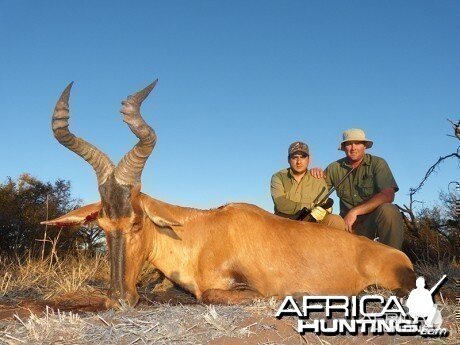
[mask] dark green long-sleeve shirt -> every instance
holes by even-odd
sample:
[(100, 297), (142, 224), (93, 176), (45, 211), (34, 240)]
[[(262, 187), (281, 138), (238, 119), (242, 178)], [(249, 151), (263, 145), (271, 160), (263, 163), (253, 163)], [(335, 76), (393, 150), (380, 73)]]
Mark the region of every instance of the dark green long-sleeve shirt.
[[(374, 195), (387, 188), (393, 188), (395, 192), (399, 189), (391, 171), (386, 161), (379, 157), (368, 154), (365, 155), (361, 164), (336, 190), (337, 195), (340, 199), (340, 214), (342, 217), (346, 215), (350, 209), (363, 203), (370, 199)], [(326, 169), (326, 182), (329, 188), (336, 185), (346, 174), (352, 168), (347, 163), (346, 157), (330, 164)]]

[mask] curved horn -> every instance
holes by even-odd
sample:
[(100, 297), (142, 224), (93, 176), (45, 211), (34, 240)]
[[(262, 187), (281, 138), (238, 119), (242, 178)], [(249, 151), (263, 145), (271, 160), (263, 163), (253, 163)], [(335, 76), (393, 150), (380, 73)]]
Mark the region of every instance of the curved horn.
[(80, 156), (92, 166), (96, 173), (99, 185), (103, 184), (114, 169), (114, 166), (110, 159), (102, 152), (99, 149), (82, 139), (77, 137), (69, 131), (68, 127), (69, 111), (69, 97), (73, 82), (71, 82), (62, 93), (55, 107), (52, 119), (52, 128), (55, 138), (63, 145)]
[(133, 185), (140, 182), (142, 171), (148, 158), (152, 151), (156, 143), (157, 137), (154, 130), (145, 122), (141, 115), (140, 111), (141, 103), (145, 100), (157, 83), (157, 78), (155, 81), (142, 90), (127, 98), (122, 104), (123, 105), (120, 111), (124, 116), (124, 122), (126, 122), (133, 133), (139, 138), (139, 142), (124, 156), (115, 169), (114, 175), (118, 183), (125, 185)]

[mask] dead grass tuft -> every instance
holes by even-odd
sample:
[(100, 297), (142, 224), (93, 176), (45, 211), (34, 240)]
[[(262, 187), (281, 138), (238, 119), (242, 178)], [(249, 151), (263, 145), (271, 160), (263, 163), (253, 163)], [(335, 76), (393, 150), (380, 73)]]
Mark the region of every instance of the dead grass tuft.
[(419, 260), (414, 266), (417, 276), (422, 276), (425, 278), (427, 285), (430, 286), (434, 285), (445, 273), (448, 277), (447, 283), (443, 285), (443, 289), (447, 288), (452, 290), (456, 289), (456, 280), (458, 281), (460, 278), (460, 267), (454, 260), (450, 261), (440, 261), (435, 265), (423, 260)]
[(107, 260), (104, 255), (97, 255), (93, 257), (89, 257), (82, 255), (67, 257), (57, 260), (53, 257), (49, 257), (43, 260), (33, 259), (29, 256), (25, 258), (3, 259), (0, 260), (0, 297), (4, 300), (13, 300), (31, 298), (49, 299), (65, 293), (71, 293), (81, 291), (90, 288), (95, 285), (105, 284), (109, 275), (109, 270)]
[(192, 344), (203, 343), (223, 336), (241, 338), (246, 337), (251, 334), (250, 327), (241, 327), (237, 324), (249, 314), (240, 307), (196, 305), (192, 307), (179, 305), (174, 307), (163, 303), (149, 310), (122, 310), (116, 312), (112, 310), (94, 315), (79, 316), (73, 313), (63, 313), (47, 309), (45, 316), (41, 317), (34, 315), (25, 320), (16, 316), (14, 321), (5, 326), (0, 332), (0, 341), (9, 344), (29, 343), (42, 344), (58, 343), (67, 344), (88, 344), (93, 343), (110, 344), (126, 344), (143, 343), (168, 344), (172, 342), (180, 344)]

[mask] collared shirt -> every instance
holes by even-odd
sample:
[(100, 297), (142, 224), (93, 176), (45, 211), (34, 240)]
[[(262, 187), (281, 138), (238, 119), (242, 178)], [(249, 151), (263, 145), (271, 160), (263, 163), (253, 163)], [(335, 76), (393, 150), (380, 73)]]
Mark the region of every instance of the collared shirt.
[(272, 176), (271, 183), (271, 193), (274, 204), (275, 214), (282, 213), (289, 214), (293, 214), (305, 207), (311, 209), (312, 205), (321, 200), (327, 193), (327, 187), (324, 179), (317, 179), (312, 176), (308, 170), (299, 182), (297, 182), (291, 173), (291, 169), (287, 168), (276, 173)]
[[(340, 199), (340, 215), (345, 216), (350, 209), (363, 203), (370, 199), (374, 195), (387, 188), (393, 188), (395, 192), (399, 190), (392, 173), (386, 161), (379, 157), (368, 154), (365, 154), (362, 162), (358, 168), (352, 173), (347, 178), (336, 190), (337, 195)], [(330, 164), (326, 169), (326, 182), (329, 188), (336, 185), (346, 174), (352, 167), (348, 165), (346, 157)]]

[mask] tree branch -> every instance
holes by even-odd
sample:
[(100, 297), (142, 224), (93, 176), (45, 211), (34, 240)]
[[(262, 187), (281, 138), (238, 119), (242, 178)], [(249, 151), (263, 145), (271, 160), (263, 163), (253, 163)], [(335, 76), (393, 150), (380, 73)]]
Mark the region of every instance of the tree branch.
[(453, 157), (457, 157), (459, 160), (460, 158), (459, 148), (456, 153), (452, 153), (443, 157), (440, 157), (437, 162), (430, 167), (426, 173), (424, 178), (416, 188), (411, 188), (410, 190), (410, 194), (411, 196), (417, 193), (423, 186), (426, 181), (429, 177), (442, 162), (447, 159)]

